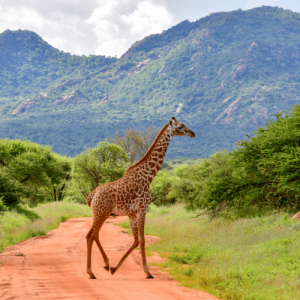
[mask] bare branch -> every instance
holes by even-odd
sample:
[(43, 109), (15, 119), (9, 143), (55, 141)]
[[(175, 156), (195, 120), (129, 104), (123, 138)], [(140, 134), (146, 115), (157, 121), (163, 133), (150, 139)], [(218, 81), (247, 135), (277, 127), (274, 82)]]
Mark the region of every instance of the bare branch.
[(120, 146), (128, 153), (130, 153), (130, 160), (131, 164), (141, 159), (150, 147), (154, 141), (156, 137), (159, 132), (160, 131), (151, 126), (150, 126), (143, 131), (136, 130), (131, 127), (126, 130), (125, 131), (122, 137), (121, 137), (119, 132), (116, 132), (114, 138), (108, 137), (109, 142), (116, 144)]

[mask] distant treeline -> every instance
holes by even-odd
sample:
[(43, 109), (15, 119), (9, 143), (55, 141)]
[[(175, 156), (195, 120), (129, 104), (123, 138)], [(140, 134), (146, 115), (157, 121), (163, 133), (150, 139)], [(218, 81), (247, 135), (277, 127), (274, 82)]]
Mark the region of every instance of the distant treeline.
[[(275, 114), (277, 120), (266, 123), (266, 128), (259, 128), (253, 137), (237, 142), (235, 150), (231, 151), (220, 151), (213, 154), (210, 158), (184, 163), (174, 167), (178, 162), (164, 163), (161, 170), (155, 178), (151, 185), (150, 190), (153, 196), (153, 202), (158, 205), (179, 202), (185, 203), (188, 209), (202, 211), (213, 216), (238, 217), (261, 214), (274, 210), (284, 210), (292, 212), (300, 210), (300, 105), (296, 105), (290, 114), (285, 116), (281, 113)], [(50, 148), (26, 141), (4, 139), (0, 141), (0, 210), (4, 210), (8, 207), (20, 203), (26, 203), (32, 206), (45, 202), (66, 200), (84, 203), (87, 196), (99, 184), (115, 180), (123, 176), (126, 169), (130, 164), (130, 155), (120, 146), (112, 143), (100, 142), (96, 148), (88, 149), (74, 158), (63, 157), (52, 152)], [(113, 141), (120, 144), (126, 136), (121, 137), (118, 133)], [(153, 140), (154, 128), (143, 133)], [(126, 134), (133, 140), (131, 129)]]

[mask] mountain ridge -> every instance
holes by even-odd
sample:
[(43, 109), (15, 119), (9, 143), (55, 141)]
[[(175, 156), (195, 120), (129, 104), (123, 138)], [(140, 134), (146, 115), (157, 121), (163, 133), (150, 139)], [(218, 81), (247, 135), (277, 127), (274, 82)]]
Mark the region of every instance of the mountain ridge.
[[(271, 118), (273, 113), (284, 110), (288, 112), (291, 107), (299, 102), (300, 74), (298, 70), (300, 39), (300, 14), (274, 7), (261, 7), (254, 9), (215, 13), (193, 22), (186, 20), (159, 34), (151, 35), (133, 44), (119, 59), (101, 56), (75, 56), (58, 50), (39, 40), (26, 55), (16, 51), (22, 49), (17, 47), (12, 57), (6, 57), (6, 62), (12, 67), (0, 70), (0, 104), (1, 126), (0, 137), (19, 138), (29, 138), (33, 141), (51, 145), (53, 150), (62, 154), (75, 155), (83, 150), (85, 146), (92, 147), (101, 139), (105, 139), (116, 131), (122, 132), (129, 126), (143, 129), (150, 124), (159, 129), (173, 115), (193, 129), (199, 137), (197, 141), (175, 140), (167, 155), (168, 159), (183, 156), (206, 157), (215, 150), (222, 148), (232, 149), (234, 141), (241, 139)], [(0, 38), (0, 54), (3, 54), (3, 37), (7, 34), (1, 33)], [(71, 124), (80, 124), (86, 131), (80, 129)], [(187, 142), (189, 147), (182, 149)], [(51, 135), (51, 128), (56, 128)], [(34, 125), (33, 120), (40, 124)], [(0, 64), (4, 65), (3, 58)]]

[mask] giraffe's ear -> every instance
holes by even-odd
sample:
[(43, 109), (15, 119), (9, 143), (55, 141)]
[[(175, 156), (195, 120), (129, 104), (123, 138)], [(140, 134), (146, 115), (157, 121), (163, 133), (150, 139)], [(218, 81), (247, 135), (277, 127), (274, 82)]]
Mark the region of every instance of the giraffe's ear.
[(172, 125), (172, 121), (170, 119), (169, 124), (171, 127)]
[(174, 123), (175, 124), (179, 123), (178, 122), (175, 117), (172, 117), (172, 119)]

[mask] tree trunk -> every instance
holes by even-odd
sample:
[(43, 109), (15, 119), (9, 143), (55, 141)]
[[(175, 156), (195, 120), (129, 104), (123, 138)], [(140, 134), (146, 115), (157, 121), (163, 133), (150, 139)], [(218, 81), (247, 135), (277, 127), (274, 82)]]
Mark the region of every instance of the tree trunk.
[(63, 200), (62, 199), (62, 194), (65, 187), (65, 184), (63, 184), (63, 185), (59, 191), (58, 200), (59, 201)]
[(56, 188), (57, 187), (53, 186), (53, 191), (54, 201), (56, 202), (57, 201)]

